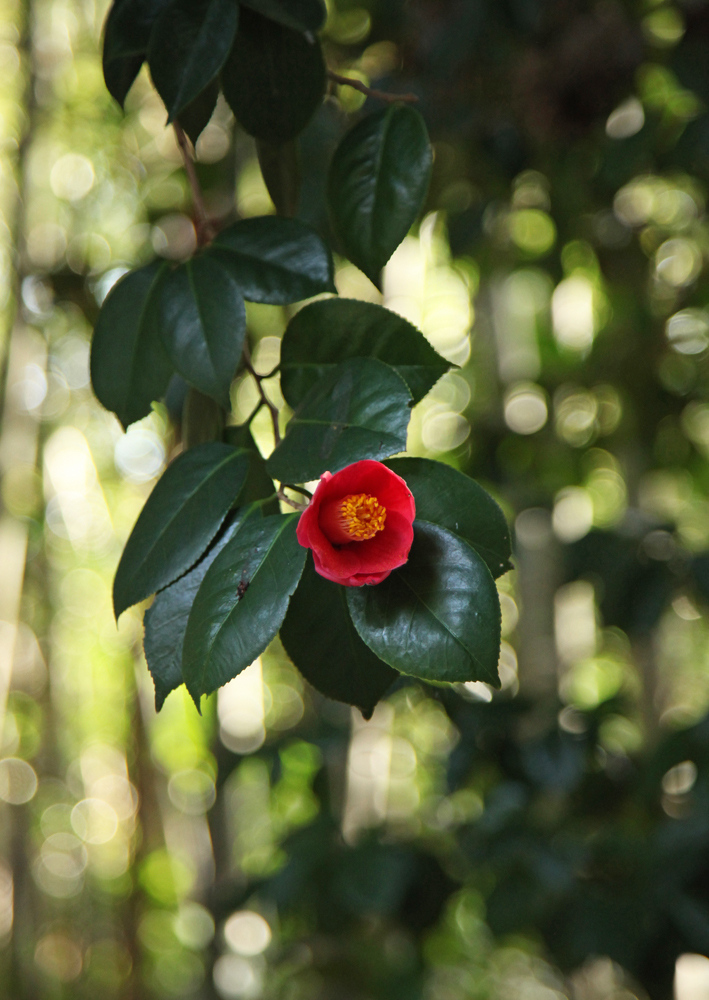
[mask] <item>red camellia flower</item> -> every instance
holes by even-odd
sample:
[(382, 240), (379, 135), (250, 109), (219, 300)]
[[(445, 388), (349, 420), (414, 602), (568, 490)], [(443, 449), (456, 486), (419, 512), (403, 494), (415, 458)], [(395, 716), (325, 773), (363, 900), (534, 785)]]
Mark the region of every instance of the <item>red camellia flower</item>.
[(380, 583), (396, 568), (406, 563), (413, 539), (414, 499), (404, 480), (381, 463), (373, 460), (364, 460), (353, 464), (333, 475), (328, 472), (323, 474), (311, 502), (301, 516), (297, 528), (297, 539), (303, 547), (312, 549), (316, 572), (327, 579), (345, 586), (358, 586)]

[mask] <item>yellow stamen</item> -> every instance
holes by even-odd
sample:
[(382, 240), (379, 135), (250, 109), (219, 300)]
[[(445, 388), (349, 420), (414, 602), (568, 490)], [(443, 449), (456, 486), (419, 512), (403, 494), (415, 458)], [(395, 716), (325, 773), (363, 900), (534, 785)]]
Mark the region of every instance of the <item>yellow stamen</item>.
[(357, 494), (344, 496), (338, 511), (340, 525), (343, 531), (354, 540), (362, 541), (371, 538), (384, 528), (387, 512), (385, 507), (380, 505), (376, 497), (365, 494)]

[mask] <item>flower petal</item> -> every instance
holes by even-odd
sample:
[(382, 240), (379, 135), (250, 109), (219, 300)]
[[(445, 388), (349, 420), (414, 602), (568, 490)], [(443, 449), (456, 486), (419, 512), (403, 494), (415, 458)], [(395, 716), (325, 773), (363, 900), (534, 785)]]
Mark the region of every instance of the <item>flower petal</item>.
[[(324, 473), (309, 505), (301, 516), (297, 529), (297, 536), (301, 545), (312, 549), (316, 571), (323, 577), (346, 586), (357, 586), (380, 583), (392, 570), (406, 563), (413, 539), (414, 499), (404, 480), (381, 463), (371, 460), (362, 460), (333, 475)], [(323, 502), (329, 507), (333, 501), (351, 494), (373, 495), (387, 511), (385, 527), (370, 539), (338, 545), (331, 542), (321, 527), (320, 519)]]

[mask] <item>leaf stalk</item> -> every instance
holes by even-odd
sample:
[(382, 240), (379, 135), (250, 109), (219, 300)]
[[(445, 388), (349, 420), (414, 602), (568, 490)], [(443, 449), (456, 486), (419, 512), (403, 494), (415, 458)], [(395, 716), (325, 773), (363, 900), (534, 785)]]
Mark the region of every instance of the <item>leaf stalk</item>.
[(340, 85), (350, 87), (369, 97), (388, 103), (404, 102), (407, 103), (418, 103), (419, 97), (412, 93), (396, 94), (375, 89), (367, 86), (359, 80), (343, 76), (331, 70), (328, 70), (328, 78), (332, 81)]

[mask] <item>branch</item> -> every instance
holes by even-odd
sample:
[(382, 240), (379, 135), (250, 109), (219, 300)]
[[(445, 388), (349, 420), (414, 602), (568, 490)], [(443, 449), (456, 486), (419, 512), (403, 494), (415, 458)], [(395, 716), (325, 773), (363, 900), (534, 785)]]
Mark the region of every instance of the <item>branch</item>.
[(255, 370), (251, 362), (249, 349), (245, 339), (243, 349), (244, 365), (246, 369), (252, 376), (255, 379), (262, 402), (268, 409), (271, 417), (274, 435), (274, 441), (276, 446), (280, 443), (281, 439), (278, 418), (278, 409), (268, 398), (262, 384), (263, 380), (270, 376), (261, 376)]
[(303, 511), (307, 508), (308, 504), (301, 503), (292, 499), (286, 495), (282, 488), (277, 491), (278, 499), (299, 511)]
[(297, 486), (289, 483), (282, 483), (282, 488), (288, 488), (306, 497), (310, 500), (312, 499), (313, 495), (310, 491), (302, 487)]
[[(245, 339), (243, 351), (244, 366), (256, 382), (260, 396), (260, 401), (249, 420), (253, 418), (263, 405), (267, 407), (271, 417), (276, 447), (280, 443), (281, 439), (278, 420), (278, 409), (268, 398), (262, 384), (264, 380), (271, 377), (278, 369), (279, 365), (270, 373), (266, 375), (259, 375), (252, 366), (248, 345)], [(300, 512), (304, 511), (313, 495), (307, 489), (282, 483), (276, 494), (277, 498)], [(295, 491), (308, 498), (305, 503), (297, 502), (285, 494), (286, 487)]]
[(191, 190), (195, 220), (194, 218), (198, 246), (201, 247), (207, 244), (212, 238), (212, 228), (208, 220), (202, 192), (196, 172), (194, 163), (185, 133), (176, 120), (173, 124), (178, 144), (182, 153), (185, 170)]
[(389, 103), (394, 103), (398, 101), (410, 103), (414, 103), (419, 101), (418, 96), (412, 93), (396, 94), (382, 91), (368, 87), (359, 80), (342, 76), (328, 69), (328, 78), (334, 82), (344, 86), (348, 86), (367, 96)]

